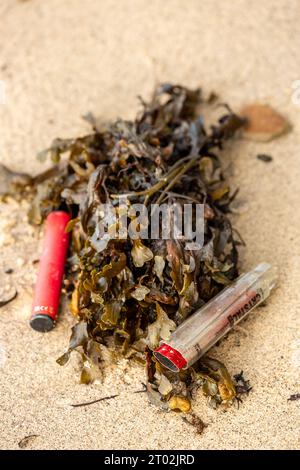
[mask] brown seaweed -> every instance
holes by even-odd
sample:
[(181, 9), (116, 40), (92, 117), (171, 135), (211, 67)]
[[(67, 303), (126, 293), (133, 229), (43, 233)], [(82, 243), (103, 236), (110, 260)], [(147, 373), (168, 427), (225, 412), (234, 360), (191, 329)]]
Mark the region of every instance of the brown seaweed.
[[(71, 247), (66, 270), (67, 288), (71, 311), (79, 322), (73, 329), (68, 351), (57, 362), (66, 364), (72, 349), (81, 350), (84, 361), (91, 361), (95, 367), (102, 367), (105, 362), (113, 361), (120, 355), (148, 365), (148, 378), (153, 399), (158, 399), (186, 409), (185, 398), (190, 399), (193, 381), (206, 382), (193, 369), (176, 375), (162, 369), (152, 356), (152, 350), (185, 318), (215, 295), (238, 275), (238, 245), (228, 216), (233, 195), (222, 173), (221, 156), (226, 141), (231, 139), (245, 121), (226, 106), (219, 107), (221, 115), (216, 123), (208, 129), (205, 124), (205, 114), (208, 107), (212, 106), (211, 101), (204, 98), (200, 89), (192, 90), (178, 85), (164, 84), (156, 89), (149, 103), (142, 102), (142, 109), (134, 121), (119, 120), (99, 130), (94, 117), (89, 114), (87, 118), (93, 129), (89, 135), (72, 139), (56, 139), (50, 147), (38, 156), (42, 160), (49, 155), (54, 164), (53, 168), (33, 179), (33, 198), (29, 216), (32, 223), (41, 223), (51, 211), (62, 208), (70, 212), (73, 218), (68, 228), (72, 233)], [(134, 203), (152, 204), (189, 202), (204, 204), (204, 246), (197, 250), (186, 250), (185, 240), (166, 239), (122, 239), (107, 235), (103, 238), (98, 230), (98, 221), (105, 219), (104, 205), (109, 203), (116, 208), (121, 196), (126, 197), (128, 208), (127, 216), (134, 224), (134, 216), (130, 216), (130, 206)], [(93, 379), (84, 373), (84, 383)], [(215, 373), (215, 382), (220, 384), (220, 376)], [(107, 219), (108, 229), (112, 228), (113, 222)]]

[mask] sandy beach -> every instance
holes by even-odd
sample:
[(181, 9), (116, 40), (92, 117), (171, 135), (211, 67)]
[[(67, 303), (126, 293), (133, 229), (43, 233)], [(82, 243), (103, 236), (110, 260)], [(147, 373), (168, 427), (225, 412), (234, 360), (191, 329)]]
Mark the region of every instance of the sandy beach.
[[(18, 449), (20, 441), (29, 435), (26, 449), (300, 449), (300, 401), (287, 400), (293, 394), (300, 393), (300, 222), (300, 106), (293, 97), (293, 83), (300, 79), (300, 4), (299, 0), (267, 1), (167, 0), (132, 0), (128, 1), (108, 0), (26, 0), (2, 0), (0, 6), (0, 81), (2, 88), (0, 107), (0, 162), (16, 170), (35, 174), (47, 167), (36, 159), (37, 152), (47, 147), (54, 137), (74, 137), (88, 132), (88, 124), (80, 117), (90, 111), (103, 120), (134, 117), (139, 107), (138, 95), (148, 98), (156, 83), (165, 81), (180, 83), (190, 87), (201, 86), (206, 94), (213, 90), (237, 112), (245, 104), (258, 101), (272, 105), (293, 125), (293, 131), (266, 144), (238, 139), (222, 153), (222, 160), (232, 186), (240, 189), (232, 219), (246, 243), (240, 254), (240, 267), (243, 272), (264, 260), (279, 266), (280, 284), (265, 306), (259, 308), (218, 346), (210, 354), (225, 363), (233, 375), (243, 370), (253, 389), (240, 406), (234, 405), (225, 410), (209, 408), (200, 390), (193, 408), (208, 426), (200, 436), (179, 414), (162, 412), (149, 404), (145, 393), (133, 393), (142, 388), (144, 370), (123, 361), (107, 371), (104, 382), (88, 386), (79, 384), (79, 363), (75, 353), (68, 365), (62, 369), (55, 361), (66, 348), (74, 319), (65, 312), (52, 332), (45, 334), (34, 332), (28, 325), (38, 257), (40, 253), (42, 233), (27, 223), (25, 201), (19, 204), (11, 199), (0, 205), (0, 287), (8, 292), (16, 287), (19, 297), (0, 310), (0, 449)], [(69, 405), (117, 394), (115, 399), (75, 409)], [(274, 157), (270, 164), (257, 160), (257, 153)]]

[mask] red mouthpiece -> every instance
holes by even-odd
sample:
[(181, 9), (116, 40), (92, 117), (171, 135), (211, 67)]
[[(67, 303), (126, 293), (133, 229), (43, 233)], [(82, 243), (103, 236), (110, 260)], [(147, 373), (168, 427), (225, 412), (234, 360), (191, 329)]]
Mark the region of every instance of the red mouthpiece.
[(159, 362), (164, 366), (170, 370), (174, 372), (178, 372), (186, 366), (188, 362), (184, 358), (181, 353), (166, 343), (163, 343), (154, 351), (154, 355)]

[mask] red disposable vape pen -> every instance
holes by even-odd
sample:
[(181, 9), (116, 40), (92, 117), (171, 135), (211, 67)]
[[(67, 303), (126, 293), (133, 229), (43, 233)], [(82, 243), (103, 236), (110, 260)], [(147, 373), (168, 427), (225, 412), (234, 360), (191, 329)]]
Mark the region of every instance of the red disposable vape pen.
[(30, 324), (33, 329), (42, 332), (50, 331), (54, 327), (58, 311), (61, 289), (61, 285), (64, 273), (65, 261), (69, 240), (69, 235), (65, 230), (70, 219), (70, 215), (63, 211), (56, 211), (49, 214), (46, 220), (45, 227), (45, 232), (42, 255), (40, 261), (39, 270), (36, 284)]

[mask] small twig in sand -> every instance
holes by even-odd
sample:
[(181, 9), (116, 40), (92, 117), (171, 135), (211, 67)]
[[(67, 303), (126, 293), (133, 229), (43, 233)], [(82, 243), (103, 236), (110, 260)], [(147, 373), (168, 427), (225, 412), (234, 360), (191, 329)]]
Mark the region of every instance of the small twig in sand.
[(112, 399), (120, 395), (116, 394), (111, 396), (103, 397), (99, 399), (88, 402), (81, 403), (77, 404), (71, 404), (71, 406), (75, 408), (75, 407), (79, 407), (91, 405), (95, 403), (107, 400)]
[(145, 393), (147, 391), (147, 387), (146, 384), (142, 383), (140, 384), (144, 387), (142, 388), (144, 389), (135, 391), (132, 393)]

